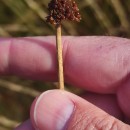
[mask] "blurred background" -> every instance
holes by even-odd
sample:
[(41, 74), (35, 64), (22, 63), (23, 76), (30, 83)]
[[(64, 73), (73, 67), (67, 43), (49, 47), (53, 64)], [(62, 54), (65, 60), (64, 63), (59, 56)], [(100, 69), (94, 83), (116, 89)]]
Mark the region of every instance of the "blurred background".
[[(62, 27), (62, 31), (63, 35), (98, 35), (113, 36), (117, 36), (129, 38), (130, 36), (130, 0), (76, 0), (77, 3), (80, 9), (80, 12), (82, 16), (82, 21), (79, 23), (64, 22)], [(0, 5), (0, 37), (19, 37), (28, 36), (55, 35), (55, 28), (51, 25), (45, 22), (45, 18), (47, 15), (47, 7), (49, 0), (1, 0)], [(40, 92), (44, 91), (49, 89), (56, 88), (56, 83), (44, 83), (41, 81), (34, 81), (28, 80), (13, 76), (8, 77), (4, 76), (0, 78), (0, 130), (12, 130), (16, 125), (25, 120), (29, 118), (29, 112), (30, 106), (35, 97), (40, 94)], [(81, 90), (72, 88), (72, 86), (66, 85), (66, 89), (75, 93), (78, 94), (82, 91)]]

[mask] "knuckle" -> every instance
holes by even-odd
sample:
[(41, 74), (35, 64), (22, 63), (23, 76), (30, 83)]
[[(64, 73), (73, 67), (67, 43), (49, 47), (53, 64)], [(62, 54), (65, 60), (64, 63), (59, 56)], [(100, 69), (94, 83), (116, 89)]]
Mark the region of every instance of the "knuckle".
[(115, 118), (110, 116), (110, 115), (107, 114), (102, 117), (98, 116), (91, 117), (86, 114), (81, 114), (80, 117), (77, 118), (74, 122), (73, 127), (72, 125), (71, 130), (80, 130), (78, 129), (83, 130), (122, 130), (118, 122)]
[(102, 117), (101, 118), (99, 117), (94, 118), (91, 123), (93, 124), (94, 128), (93, 130), (96, 130), (94, 129), (99, 130), (121, 130), (119, 126), (120, 126), (117, 120), (113, 117), (107, 114)]
[[(96, 129), (97, 130), (111, 130), (112, 126), (112, 123), (110, 119), (108, 119), (108, 115), (104, 115), (103, 117), (97, 117), (97, 116), (93, 118), (92, 117), (91, 124), (92, 126), (93, 124), (93, 129), (92, 130)], [(88, 126), (87, 129), (89, 129)]]

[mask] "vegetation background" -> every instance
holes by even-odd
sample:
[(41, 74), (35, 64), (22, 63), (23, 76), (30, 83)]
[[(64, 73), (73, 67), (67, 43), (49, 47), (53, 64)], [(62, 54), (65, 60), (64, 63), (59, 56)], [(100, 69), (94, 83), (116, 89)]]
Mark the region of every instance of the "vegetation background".
[[(99, 35), (118, 36), (123, 37), (130, 38), (130, 0), (76, 0), (80, 9), (80, 12), (82, 16), (82, 21), (79, 23), (75, 23), (67, 22), (63, 23), (62, 30), (63, 35)], [(49, 24), (45, 22), (45, 18), (47, 15), (47, 5), (50, 0), (0, 0), (0, 37), (15, 37), (30, 36), (55, 35), (55, 28)], [(56, 88), (56, 83), (44, 83), (41, 81), (34, 81), (22, 79), (23, 78), (12, 76), (8, 77), (4, 77), (0, 77), (0, 130), (11, 130), (19, 123), (29, 118), (29, 112), (30, 106), (35, 97), (41, 92), (49, 89)], [(66, 84), (66, 89), (67, 89), (78, 94), (81, 90), (74, 89)]]

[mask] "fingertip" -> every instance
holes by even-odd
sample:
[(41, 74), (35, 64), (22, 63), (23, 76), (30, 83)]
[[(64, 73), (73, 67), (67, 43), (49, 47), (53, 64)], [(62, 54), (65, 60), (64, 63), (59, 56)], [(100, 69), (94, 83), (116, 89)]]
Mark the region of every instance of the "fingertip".
[(39, 96), (34, 102), (31, 109), (31, 119), (33, 123), (35, 128), (41, 130), (45, 129), (48, 130), (60, 130), (64, 129), (67, 125), (67, 123), (72, 114), (74, 109), (74, 105), (72, 101), (66, 96), (65, 97), (64, 91), (56, 90), (49, 90)]
[[(36, 130), (38, 125), (36, 119), (37, 109), (39, 106), (38, 107), (40, 100), (42, 100), (43, 95), (45, 95), (50, 92), (54, 90), (49, 90), (44, 92), (43, 93), (36, 97), (31, 106), (30, 113), (30, 115), (31, 121), (35, 129), (36, 127)], [(45, 110), (40, 110), (43, 111)], [(42, 104), (41, 103), (41, 105), (42, 105)]]

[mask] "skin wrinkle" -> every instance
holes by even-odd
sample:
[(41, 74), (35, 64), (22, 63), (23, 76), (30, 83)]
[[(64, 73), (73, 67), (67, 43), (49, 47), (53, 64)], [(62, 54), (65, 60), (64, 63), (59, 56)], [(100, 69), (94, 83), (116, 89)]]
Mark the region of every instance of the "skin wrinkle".
[(94, 117), (93, 120), (92, 118), (89, 126), (88, 124), (84, 130), (89, 130), (91, 124), (92, 125), (93, 125), (94, 130), (121, 130), (123, 129), (118, 129), (118, 126), (120, 126), (118, 121), (117, 123), (117, 120), (111, 116), (107, 114), (106, 115), (105, 114), (103, 118), (103, 115), (101, 119), (98, 117)]
[[(114, 130), (116, 129), (111, 129), (113, 125), (113, 122), (110, 121), (109, 123), (106, 121), (109, 121), (105, 118), (109, 118), (109, 115), (107, 114), (103, 116), (105, 117), (100, 119), (99, 116), (96, 116), (95, 118), (95, 114), (93, 119), (92, 116), (94, 115), (90, 116), (91, 115), (89, 112), (89, 116), (92, 118), (88, 118), (87, 113), (85, 114), (86, 113), (81, 113), (80, 118), (78, 116), (78, 119), (73, 123), (75, 123), (71, 128), (71, 130), (79, 130), (79, 128), (83, 130), (91, 130), (89, 129), (94, 130)], [(91, 129), (92, 128), (94, 129)]]
[(69, 124), (69, 126), (68, 130), (75, 130), (84, 129), (86, 122), (87, 121), (89, 120), (90, 114), (89, 116), (90, 112), (86, 112), (86, 109), (85, 112), (83, 109), (82, 111), (82, 107), (81, 109), (79, 105), (78, 103), (79, 102), (77, 102), (73, 99), (70, 97), (68, 98), (70, 98), (74, 101), (72, 102), (75, 102), (75, 106), (76, 108), (73, 115), (72, 114), (71, 122), (74, 122), (71, 124)]
[(77, 129), (78, 125), (79, 126), (81, 130), (81, 125), (83, 128), (84, 126), (80, 124), (82, 123), (83, 125), (83, 119), (87, 120), (86, 119), (86, 117), (85, 119), (86, 115), (82, 113), (81, 112), (80, 117), (78, 117), (72, 126), (71, 130), (72, 129), (73, 130)]
[[(93, 125), (93, 129), (94, 128), (97, 130), (103, 129), (101, 130), (103, 130), (104, 124), (104, 120), (105, 122), (107, 121), (103, 118), (107, 116), (107, 114), (103, 116), (102, 117), (100, 120), (99, 116), (98, 116), (93, 115), (95, 116), (91, 115), (93, 116), (91, 119), (91, 123), (89, 124)], [(87, 125), (86, 128), (86, 130), (89, 129), (90, 125)], [(108, 126), (108, 121), (107, 124)], [(106, 129), (106, 126), (105, 127)]]
[(112, 123), (112, 125), (110, 129), (111, 130), (130, 130), (130, 127), (127, 125), (123, 125), (125, 124), (121, 125), (121, 122), (119, 122), (115, 119)]
[[(97, 120), (95, 124), (96, 128), (98, 129), (107, 130), (111, 130), (112, 125), (114, 121), (114, 119), (112, 120), (113, 117), (110, 117), (110, 115), (107, 114), (105, 115), (101, 118), (101, 121), (98, 117), (94, 120)], [(110, 118), (109, 120), (109, 116)]]
[[(73, 120), (74, 124), (72, 126), (72, 128), (71, 126), (69, 130), (79, 130), (79, 128), (83, 130), (88, 130), (91, 126), (92, 128), (92, 126), (96, 128), (95, 125), (96, 124), (92, 121), (94, 120), (93, 117), (95, 118), (96, 114), (95, 116), (94, 112), (95, 114), (95, 109), (90, 109), (87, 111), (88, 110), (84, 111), (80, 110), (82, 112), (78, 112), (77, 117), (72, 117), (74, 118), (74, 122)], [(81, 108), (77, 108), (78, 110)], [(97, 117), (96, 118), (98, 118), (98, 114)]]
[[(84, 130), (98, 130), (96, 126), (93, 122), (93, 119), (92, 118), (88, 118), (87, 123), (86, 121), (86, 125), (84, 122)], [(84, 120), (86, 120), (85, 118)], [(80, 123), (79, 122), (79, 124), (80, 124)]]
[(120, 130), (118, 126), (117, 120), (116, 122), (115, 120), (112, 124), (111, 129), (109, 130)]

